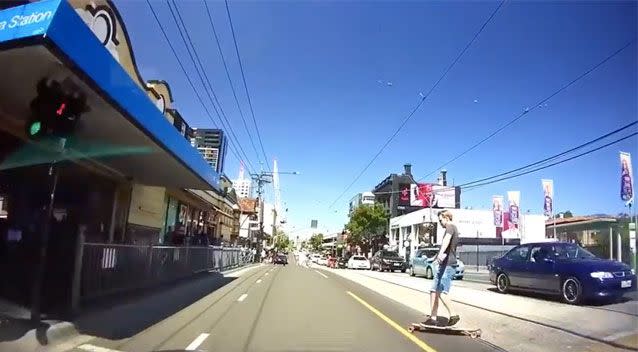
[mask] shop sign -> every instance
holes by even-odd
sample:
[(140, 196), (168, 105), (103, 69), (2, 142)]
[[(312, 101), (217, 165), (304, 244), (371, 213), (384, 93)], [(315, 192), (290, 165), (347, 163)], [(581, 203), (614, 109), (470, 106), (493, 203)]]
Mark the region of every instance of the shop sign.
[(0, 12), (0, 42), (23, 37), (38, 35), (45, 33), (53, 18), (56, 10), (60, 2), (59, 0), (53, 1), (43, 1), (10, 8)]

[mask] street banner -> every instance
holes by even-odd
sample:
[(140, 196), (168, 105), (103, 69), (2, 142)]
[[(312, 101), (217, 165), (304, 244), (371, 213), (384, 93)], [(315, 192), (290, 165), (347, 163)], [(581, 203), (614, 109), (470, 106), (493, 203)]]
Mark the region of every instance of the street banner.
[(519, 208), (520, 202), (520, 191), (508, 191), (509, 214), (509, 219), (512, 224), (519, 224), (520, 206)]
[(546, 179), (542, 179), (542, 185), (544, 192), (544, 215), (550, 218), (553, 214), (553, 201), (554, 195), (553, 180)]
[(311, 228), (316, 229), (318, 226), (318, 220), (311, 220)]
[(631, 157), (630, 153), (624, 152), (620, 152), (621, 172), (621, 186), (620, 195), (622, 200), (628, 205), (632, 204), (634, 199), (633, 186), (633, 174), (631, 161)]
[(493, 212), (494, 226), (499, 227), (503, 227), (503, 203), (504, 197), (500, 195), (496, 195), (494, 196), (493, 197)]

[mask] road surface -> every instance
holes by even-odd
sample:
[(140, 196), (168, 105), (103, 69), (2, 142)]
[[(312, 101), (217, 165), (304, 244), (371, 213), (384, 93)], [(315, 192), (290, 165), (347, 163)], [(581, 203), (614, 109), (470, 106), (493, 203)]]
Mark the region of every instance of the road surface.
[(132, 336), (115, 340), (99, 337), (88, 340), (70, 350), (74, 352), (92, 351), (96, 352), (129, 351), (133, 352), (178, 350), (221, 351), (363, 351), (368, 352), (385, 351), (494, 351), (499, 349), (479, 339), (474, 340), (467, 337), (425, 333), (410, 334), (405, 329), (410, 322), (420, 321), (424, 318), (418, 312), (358, 284), (329, 272), (290, 264), (286, 266), (263, 265), (247, 270), (233, 281), (205, 296), (193, 304), (141, 331)]

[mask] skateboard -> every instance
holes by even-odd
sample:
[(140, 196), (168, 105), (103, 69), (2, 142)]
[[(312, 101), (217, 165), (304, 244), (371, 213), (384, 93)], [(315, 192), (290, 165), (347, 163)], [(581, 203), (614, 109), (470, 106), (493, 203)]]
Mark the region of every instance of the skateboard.
[(409, 332), (419, 331), (424, 332), (437, 332), (455, 334), (468, 336), (472, 338), (479, 338), (482, 332), (481, 329), (468, 329), (460, 328), (452, 326), (434, 326), (426, 325), (419, 323), (412, 323), (408, 329)]

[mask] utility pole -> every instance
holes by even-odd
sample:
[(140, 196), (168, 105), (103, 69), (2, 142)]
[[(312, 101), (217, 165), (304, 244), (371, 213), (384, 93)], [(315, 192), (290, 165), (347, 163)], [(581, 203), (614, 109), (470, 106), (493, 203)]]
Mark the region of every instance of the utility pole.
[[(258, 258), (262, 260), (261, 255), (263, 247), (264, 227), (264, 196), (263, 198), (264, 188), (263, 190), (265, 184), (273, 182), (273, 177), (274, 173), (270, 172), (260, 171), (259, 173), (251, 174), (251, 177), (255, 182), (257, 186), (257, 191), (260, 210), (259, 213), (259, 229), (257, 245), (256, 249)], [(300, 173), (295, 171), (296, 172), (277, 172), (277, 174), (290, 174), (297, 175)], [(273, 229), (275, 226), (273, 224)]]

